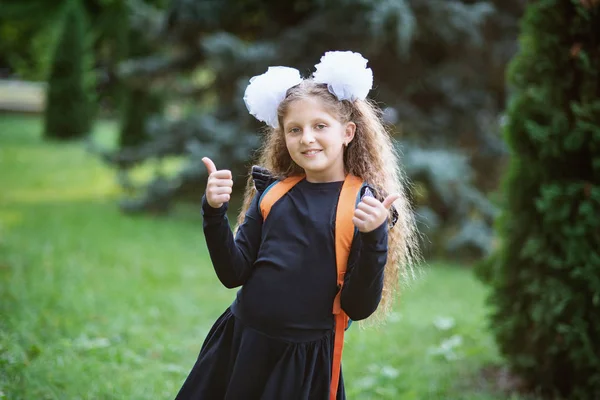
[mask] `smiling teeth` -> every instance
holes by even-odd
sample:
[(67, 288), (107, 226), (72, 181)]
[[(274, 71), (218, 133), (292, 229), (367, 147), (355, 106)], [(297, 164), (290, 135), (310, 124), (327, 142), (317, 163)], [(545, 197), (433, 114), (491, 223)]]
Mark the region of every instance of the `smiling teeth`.
[(308, 151), (303, 154), (315, 154), (319, 152), (321, 150), (311, 150), (313, 151)]

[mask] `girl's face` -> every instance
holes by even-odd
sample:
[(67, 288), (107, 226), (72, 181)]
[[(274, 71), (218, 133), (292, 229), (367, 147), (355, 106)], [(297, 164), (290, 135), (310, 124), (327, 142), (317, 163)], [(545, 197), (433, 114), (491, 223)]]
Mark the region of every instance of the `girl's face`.
[(315, 97), (311, 97), (291, 102), (283, 119), (283, 130), (288, 151), (293, 161), (304, 169), (308, 182), (329, 182), (345, 180), (344, 158), (344, 144), (348, 144), (353, 139), (356, 127), (354, 122), (342, 123), (328, 112), (321, 100)]

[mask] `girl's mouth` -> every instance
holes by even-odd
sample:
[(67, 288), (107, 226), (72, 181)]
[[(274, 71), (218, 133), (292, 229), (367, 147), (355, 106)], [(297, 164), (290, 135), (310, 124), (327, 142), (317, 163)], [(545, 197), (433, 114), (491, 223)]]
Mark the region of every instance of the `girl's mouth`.
[(310, 156), (316, 155), (318, 153), (322, 151), (323, 150), (319, 150), (313, 149), (315, 150), (309, 150), (302, 152), (303, 155)]

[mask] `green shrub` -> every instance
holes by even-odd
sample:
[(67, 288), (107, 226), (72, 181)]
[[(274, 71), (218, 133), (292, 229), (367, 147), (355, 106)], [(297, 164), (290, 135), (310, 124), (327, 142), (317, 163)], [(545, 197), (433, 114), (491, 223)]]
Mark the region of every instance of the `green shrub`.
[(85, 12), (77, 0), (68, 4), (62, 28), (55, 51), (48, 81), (48, 88), (46, 100), (44, 131), (46, 138), (68, 139), (80, 137), (88, 133), (91, 128), (93, 115), (92, 100), (93, 77), (90, 64), (92, 57), (86, 44), (88, 31)]
[(523, 19), (519, 53), (510, 66), (508, 76), (514, 90), (504, 134), (511, 150), (511, 162), (504, 186), (506, 202), (498, 224), (501, 245), (480, 271), (494, 288), (489, 302), (493, 305), (492, 324), (500, 348), (515, 369), (537, 391), (570, 399), (600, 399), (600, 4), (595, 1), (545, 0), (530, 3)]

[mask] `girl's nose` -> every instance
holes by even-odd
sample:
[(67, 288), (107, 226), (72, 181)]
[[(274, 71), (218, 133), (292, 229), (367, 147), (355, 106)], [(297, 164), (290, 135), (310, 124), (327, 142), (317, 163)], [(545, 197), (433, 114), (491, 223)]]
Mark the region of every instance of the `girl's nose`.
[(314, 137), (313, 133), (311, 129), (304, 129), (303, 132), (301, 140), (301, 143), (306, 144), (308, 144), (314, 142)]

